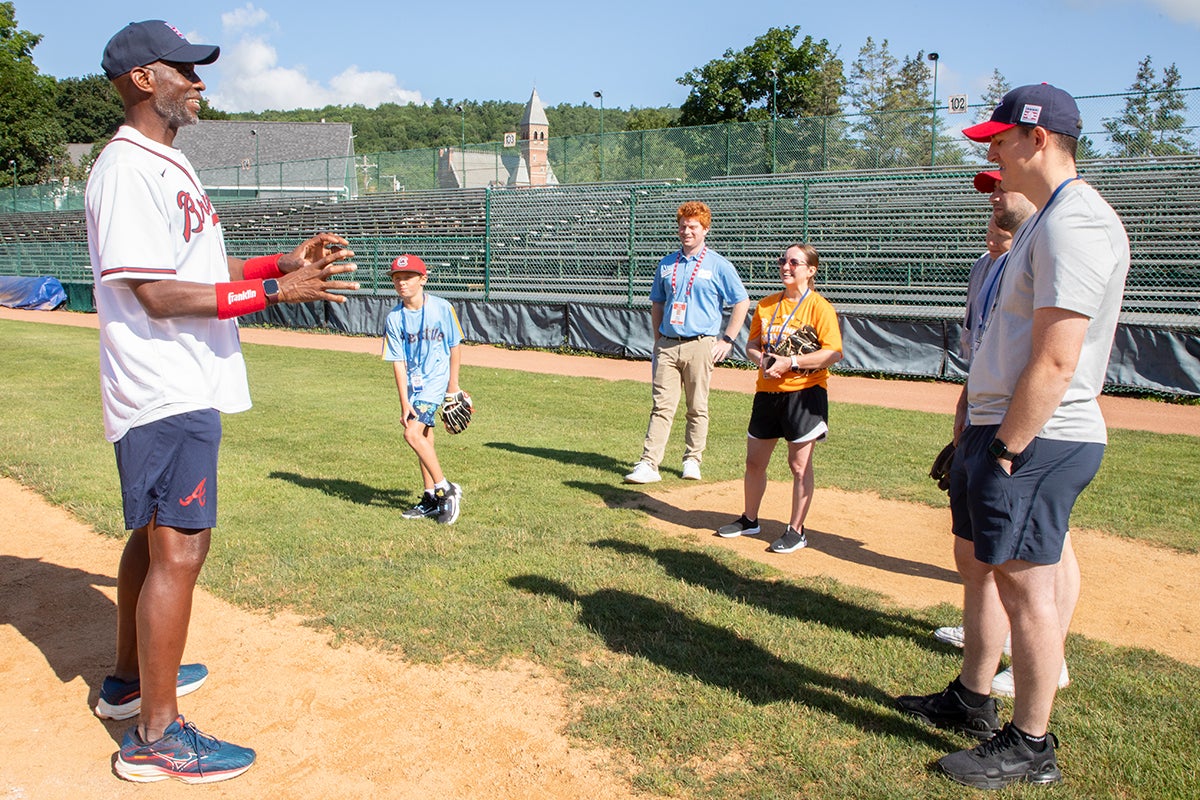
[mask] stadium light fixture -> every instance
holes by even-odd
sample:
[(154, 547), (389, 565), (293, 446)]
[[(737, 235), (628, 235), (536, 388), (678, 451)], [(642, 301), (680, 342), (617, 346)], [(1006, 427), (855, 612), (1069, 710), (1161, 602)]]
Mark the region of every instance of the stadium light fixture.
[(257, 129), (253, 128), (250, 131), (250, 135), (254, 138), (255, 146), (255, 197), (258, 198), (261, 194), (260, 174), (259, 163), (259, 135)]
[(931, 162), (930, 167), (934, 166), (936, 162), (937, 113), (938, 102), (937, 99), (937, 85), (939, 54), (936, 52), (930, 52), (927, 56), (928, 60), (933, 61), (933, 101), (931, 131)]
[(465, 105), (461, 104), (456, 106), (456, 110), (460, 113), (461, 127), (461, 155), (462, 175), (460, 181), (460, 188), (467, 188), (466, 183), (465, 143)]
[(603, 92), (599, 90), (593, 91), (593, 96), (599, 100), (599, 162), (600, 180), (604, 181), (604, 150), (603, 146), (604, 128), (603, 120), (604, 114), (604, 107)]
[(775, 173), (777, 164), (776, 155), (777, 97), (778, 71), (773, 68), (767, 71), (772, 81), (771, 122), (771, 173)]

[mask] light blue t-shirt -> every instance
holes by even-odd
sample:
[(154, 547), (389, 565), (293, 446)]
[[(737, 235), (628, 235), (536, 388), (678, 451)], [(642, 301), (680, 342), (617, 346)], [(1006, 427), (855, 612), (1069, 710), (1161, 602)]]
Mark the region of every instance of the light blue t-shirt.
[[(650, 293), (651, 302), (664, 304), (663, 319), (659, 331), (662, 335), (679, 338), (687, 338), (704, 335), (716, 336), (720, 334), (724, 307), (748, 300), (748, 294), (735, 269), (729, 261), (709, 247), (694, 256), (685, 258), (680, 250), (662, 259), (658, 265)], [(686, 303), (686, 311), (682, 325), (672, 324), (672, 307), (674, 303)]]
[[(444, 299), (426, 294), (421, 309), (408, 309), (400, 302), (390, 311), (386, 319), (383, 357), (386, 361), (406, 363), (408, 372), (407, 391), (409, 402), (423, 401), (439, 404), (443, 401), (450, 379), (450, 349), (462, 342), (462, 330), (453, 307)], [(415, 383), (421, 385), (419, 390), (414, 388)]]

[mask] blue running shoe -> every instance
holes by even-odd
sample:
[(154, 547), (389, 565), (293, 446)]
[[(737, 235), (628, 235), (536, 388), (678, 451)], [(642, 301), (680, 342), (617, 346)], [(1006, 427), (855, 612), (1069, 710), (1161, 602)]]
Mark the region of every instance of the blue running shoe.
[(152, 782), (172, 778), (188, 783), (209, 783), (231, 779), (247, 771), (257, 758), (254, 750), (216, 739), (201, 732), (192, 724), (186, 722), (183, 716), (179, 716), (165, 731), (162, 738), (152, 743), (143, 742), (136, 725), (126, 733), (114, 767), (116, 773), (124, 779), (136, 782)]
[[(103, 682), (95, 712), (100, 719), (123, 720), (135, 716), (141, 711), (140, 680), (125, 682), (108, 675)], [(199, 689), (208, 677), (208, 669), (202, 664), (183, 664), (179, 669), (177, 681), (177, 697), (186, 695)]]

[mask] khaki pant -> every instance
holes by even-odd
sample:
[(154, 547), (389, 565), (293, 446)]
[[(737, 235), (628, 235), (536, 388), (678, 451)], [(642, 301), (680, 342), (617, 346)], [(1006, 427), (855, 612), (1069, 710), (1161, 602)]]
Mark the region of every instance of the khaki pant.
[(640, 460), (649, 463), (657, 469), (663, 458), (682, 390), (687, 405), (684, 460), (691, 459), (700, 461), (706, 445), (708, 429), (708, 400), (711, 376), (714, 366), (712, 351), (714, 337), (704, 336), (692, 341), (684, 341), (658, 336), (654, 349), (652, 392), (652, 410)]

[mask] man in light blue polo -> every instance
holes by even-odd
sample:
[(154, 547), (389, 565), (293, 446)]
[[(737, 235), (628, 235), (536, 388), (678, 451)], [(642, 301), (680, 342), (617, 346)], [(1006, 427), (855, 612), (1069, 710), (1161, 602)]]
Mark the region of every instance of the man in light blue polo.
[[(652, 409), (640, 461), (625, 478), (625, 482), (643, 484), (662, 480), (658, 468), (663, 458), (681, 391), (687, 402), (685, 445), (681, 475), (684, 479), (700, 480), (700, 463), (707, 442), (709, 389), (713, 367), (728, 356), (743, 325), (749, 306), (749, 297), (732, 263), (704, 244), (711, 224), (711, 210), (702, 202), (692, 201), (682, 204), (677, 211), (678, 233), (682, 248), (660, 261), (650, 293), (652, 326), (656, 337), (653, 354)], [(732, 306), (728, 324), (722, 328), (724, 307)]]

